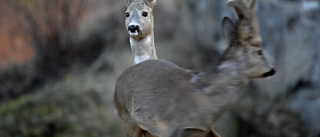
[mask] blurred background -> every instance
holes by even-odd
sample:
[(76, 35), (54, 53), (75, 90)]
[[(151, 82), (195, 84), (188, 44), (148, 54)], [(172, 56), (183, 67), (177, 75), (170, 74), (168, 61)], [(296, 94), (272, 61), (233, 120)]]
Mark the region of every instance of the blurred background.
[[(124, 137), (118, 117), (114, 113), (113, 96), (116, 79), (124, 70), (133, 64), (128, 35), (124, 25), (126, 8), (123, 0), (0, 0), (0, 137)], [(251, 81), (247, 91), (233, 107), (229, 110), (214, 124), (217, 131), (224, 137), (320, 137), (320, 0), (260, 0), (257, 13), (261, 34), (263, 41), (264, 54), (269, 62), (275, 66), (277, 73), (272, 77), (264, 79), (255, 79)], [(157, 4), (154, 9), (155, 25), (155, 41), (158, 57), (175, 63), (184, 68), (206, 71), (215, 67), (221, 54), (226, 48), (226, 44), (221, 34), (221, 21), (224, 16), (234, 17), (231, 8), (225, 6), (225, 0), (158, 0)]]

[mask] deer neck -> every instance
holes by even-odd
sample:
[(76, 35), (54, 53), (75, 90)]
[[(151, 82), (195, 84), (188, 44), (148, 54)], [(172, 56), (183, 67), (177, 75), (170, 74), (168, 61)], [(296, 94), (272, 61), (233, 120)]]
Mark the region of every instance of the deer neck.
[(135, 39), (131, 37), (130, 38), (130, 43), (132, 51), (132, 52), (134, 59), (134, 64), (137, 64), (141, 62), (145, 61), (149, 59), (157, 59), (155, 47), (154, 42), (154, 34), (152, 33), (141, 39)]

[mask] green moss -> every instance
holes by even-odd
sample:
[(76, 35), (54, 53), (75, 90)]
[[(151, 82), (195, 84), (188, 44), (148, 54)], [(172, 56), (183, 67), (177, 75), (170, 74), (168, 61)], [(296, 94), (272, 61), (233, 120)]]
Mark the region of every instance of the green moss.
[(63, 121), (62, 118), (63, 113), (62, 113), (61, 109), (53, 104), (49, 103), (41, 103), (30, 95), (26, 95), (14, 101), (13, 101), (6, 105), (3, 105), (0, 109), (0, 116), (1, 118), (0, 123), (0, 127), (1, 131), (0, 136), (14, 136), (18, 135), (31, 136), (45, 136), (53, 130), (63, 128), (68, 126), (68, 123)]
[[(37, 92), (32, 94), (21, 96), (21, 97), (7, 104), (0, 106), (0, 137), (10, 137), (14, 136), (33, 137), (68, 137), (73, 136), (82, 137), (91, 137), (110, 136), (115, 137), (120, 136), (119, 126), (114, 119), (115, 116), (111, 116), (112, 112), (106, 110), (110, 105), (102, 101), (103, 93), (95, 92), (91, 89), (80, 88), (78, 87), (73, 87), (67, 84), (62, 83), (44, 88)], [(108, 116), (114, 117), (112, 119)]]

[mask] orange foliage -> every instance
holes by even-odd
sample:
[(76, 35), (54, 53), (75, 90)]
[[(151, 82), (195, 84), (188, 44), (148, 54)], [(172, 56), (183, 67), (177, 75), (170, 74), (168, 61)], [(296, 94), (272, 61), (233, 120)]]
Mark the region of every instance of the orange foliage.
[(2, 67), (7, 64), (21, 64), (29, 60), (33, 57), (33, 50), (28, 39), (29, 38), (25, 36), (26, 34), (22, 31), (11, 33), (13, 31), (17, 31), (17, 27), (19, 27), (19, 26), (16, 20), (7, 18), (6, 20), (1, 22), (0, 25), (0, 67)]

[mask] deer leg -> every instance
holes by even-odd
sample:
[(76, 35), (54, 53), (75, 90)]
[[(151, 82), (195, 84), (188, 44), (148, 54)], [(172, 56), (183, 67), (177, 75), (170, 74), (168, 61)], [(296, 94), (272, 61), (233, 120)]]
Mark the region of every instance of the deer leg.
[(208, 133), (202, 130), (193, 129), (189, 129), (185, 131), (183, 137), (207, 137), (206, 134)]
[[(208, 132), (203, 130), (190, 128), (188, 129), (176, 130), (175, 132), (169, 135), (169, 137), (207, 137), (207, 133), (208, 135)], [(212, 137), (210, 136), (208, 136), (208, 137)]]
[(214, 129), (212, 126), (211, 131), (212, 132), (208, 133), (209, 134), (205, 137), (221, 137)]
[(143, 134), (144, 136), (142, 137), (155, 137), (157, 136), (153, 136), (150, 132), (143, 130)]
[(125, 122), (126, 124), (124, 126), (125, 133), (126, 137), (151, 137), (153, 136), (148, 136), (148, 134), (144, 132), (147, 132), (145, 131), (136, 124), (137, 123), (131, 122)]

